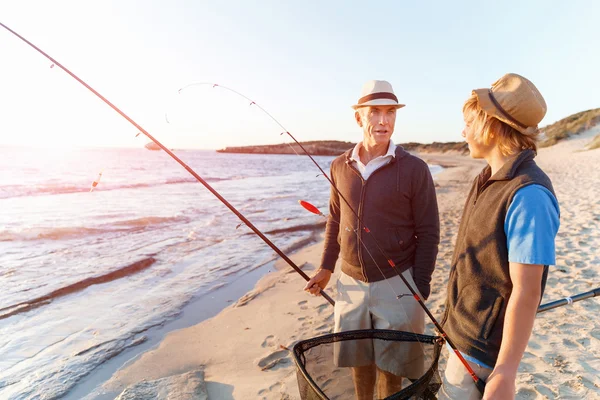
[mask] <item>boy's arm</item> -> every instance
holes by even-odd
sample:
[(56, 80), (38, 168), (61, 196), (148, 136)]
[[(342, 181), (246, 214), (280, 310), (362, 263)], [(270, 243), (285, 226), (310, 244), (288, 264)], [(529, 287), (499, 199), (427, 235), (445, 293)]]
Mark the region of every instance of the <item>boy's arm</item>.
[(504, 322), (503, 336), (498, 359), (495, 367), (486, 384), (483, 400), (504, 399), (514, 399), (515, 393), (515, 381), (518, 367), (528, 343), (541, 297), (541, 285), (544, 266), (510, 262), (509, 267), (510, 278), (513, 284), (513, 289), (507, 305), (507, 309)]

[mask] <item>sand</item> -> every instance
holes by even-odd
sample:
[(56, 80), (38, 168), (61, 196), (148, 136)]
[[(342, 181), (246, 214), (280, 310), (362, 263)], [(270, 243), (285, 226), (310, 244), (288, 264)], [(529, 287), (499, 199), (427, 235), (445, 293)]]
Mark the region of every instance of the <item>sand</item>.
[[(197, 325), (171, 333), (156, 349), (147, 352), (117, 372), (103, 387), (105, 391), (135, 398), (207, 399), (299, 399), (295, 371), (290, 351), (296, 341), (330, 333), (333, 328), (333, 308), (321, 297), (313, 297), (302, 291), (305, 282), (283, 262), (278, 262), (279, 271), (271, 273), (259, 281), (254, 290), (216, 316)], [(561, 225), (557, 240), (557, 265), (551, 267), (544, 302), (587, 291), (600, 286), (600, 150), (583, 151), (586, 144), (600, 131), (596, 129), (573, 139), (540, 151), (536, 161), (552, 178), (561, 207)], [(570, 306), (562, 307), (539, 315), (517, 379), (517, 399), (600, 399), (600, 299), (588, 299)], [(436, 318), (442, 315), (450, 260), (464, 201), (472, 179), (483, 166), (483, 162), (456, 155), (425, 154), (423, 159), (449, 167), (436, 177), (441, 223), (441, 242), (437, 265), (432, 282), (432, 294), (426, 303)], [(295, 253), (291, 258), (310, 275), (318, 265), (323, 244), (319, 242)], [(335, 274), (327, 292), (335, 298)]]

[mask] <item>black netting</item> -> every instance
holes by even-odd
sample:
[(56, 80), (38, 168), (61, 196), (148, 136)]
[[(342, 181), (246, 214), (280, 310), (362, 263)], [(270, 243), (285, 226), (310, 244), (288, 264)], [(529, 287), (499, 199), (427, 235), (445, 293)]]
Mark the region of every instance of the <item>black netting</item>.
[[(388, 330), (357, 330), (326, 335), (298, 342), (292, 350), (297, 367), (297, 378), (300, 395), (302, 400), (345, 399), (355, 399), (355, 392), (351, 366), (359, 366), (374, 362), (380, 370), (386, 371), (386, 373), (404, 377), (402, 385), (397, 392), (384, 398), (388, 400), (413, 399), (434, 400), (441, 383), (438, 371), (438, 363), (443, 341), (440, 337)], [(358, 361), (358, 365), (349, 362), (348, 353)], [(363, 356), (366, 352), (368, 360)], [(376, 389), (374, 396), (378, 398)]]

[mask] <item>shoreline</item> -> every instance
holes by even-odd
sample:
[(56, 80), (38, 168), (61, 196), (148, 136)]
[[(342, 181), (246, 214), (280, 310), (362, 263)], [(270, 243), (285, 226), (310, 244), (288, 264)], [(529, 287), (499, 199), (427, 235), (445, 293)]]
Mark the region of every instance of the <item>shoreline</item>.
[[(136, 346), (126, 349), (100, 366), (88, 375), (83, 378), (67, 393), (61, 398), (65, 400), (78, 400), (84, 398), (90, 398), (102, 400), (114, 399), (120, 393), (110, 392), (103, 393), (96, 391), (118, 371), (137, 361), (143, 354), (158, 346), (167, 336), (173, 332), (191, 327), (216, 316), (228, 307), (236, 304), (246, 297), (253, 291), (260, 280), (269, 274), (278, 272), (276, 265), (279, 260), (273, 259), (260, 266), (235, 277), (228, 282), (219, 284), (217, 288), (211, 292), (194, 298), (184, 305), (178, 314), (163, 324), (151, 328), (141, 333), (146, 338), (143, 342)], [(314, 235), (310, 235), (301, 245), (294, 248), (288, 255), (292, 255), (300, 251), (304, 248), (315, 244)], [(291, 268), (285, 263), (285, 267)]]
[[(229, 302), (213, 315), (191, 324), (184, 324), (179, 328), (171, 329), (166, 335), (162, 334), (160, 340), (153, 340), (153, 346), (146, 345), (144, 349), (137, 350), (134, 357), (124, 354), (122, 358), (126, 359), (126, 362), (121, 361), (121, 368), (110, 368), (115, 372), (110, 380), (98, 378), (94, 380), (94, 388), (89, 388), (89, 382), (81, 382), (80, 387), (87, 387), (87, 391), (82, 390), (78, 391), (73, 390), (65, 399), (69, 400), (76, 399), (78, 395), (87, 394), (86, 398), (101, 399), (115, 398), (130, 385), (110, 384), (122, 371), (130, 368), (143, 361), (144, 357), (160, 349), (170, 336), (207, 324), (212, 320), (220, 318), (224, 314), (239, 309), (235, 307), (236, 302)], [(428, 154), (417, 154), (429, 164), (443, 166), (441, 171), (435, 174), (438, 192), (444, 191), (445, 182), (449, 182), (453, 185), (465, 183), (470, 184), (470, 179), (464, 179), (466, 173), (480, 170), (481, 162), (456, 154), (444, 154), (430, 153)], [(297, 274), (281, 259), (277, 259), (273, 264), (275, 271), (262, 270), (264, 275), (258, 278), (251, 287), (245, 286), (248, 290), (240, 295), (237, 302), (243, 301), (246, 306), (260, 299), (260, 295), (265, 292), (272, 292), (274, 286), (290, 279), (300, 282), (300, 286), (296, 285), (296, 291), (303, 286), (301, 277)], [(314, 269), (314, 259), (320, 255), (323, 243), (320, 239), (317, 243), (311, 243), (298, 249), (289, 256), (309, 275)], [(327, 310), (323, 311), (321, 307), (329, 308), (329, 304), (321, 297), (315, 298), (306, 294), (299, 303), (312, 301), (317, 301), (316, 307), (320, 313), (327, 313)], [(210, 381), (206, 381), (210, 398), (236, 398), (228, 396), (221, 390), (217, 390)], [(295, 386), (295, 375), (286, 377), (288, 385)], [(325, 323), (332, 321), (333, 307), (324, 319)], [(290, 349), (296, 339), (288, 342), (278, 344)], [(239, 398), (252, 398), (259, 393), (245, 393)], [(194, 305), (199, 299), (184, 307), (193, 311)], [(332, 331), (332, 327), (315, 333), (323, 334)], [(331, 285), (327, 291), (332, 297), (334, 293)], [(290, 360), (284, 357), (285, 361), (279, 364), (287, 365)], [(288, 314), (294, 311), (282, 311), (278, 314)], [(273, 293), (265, 293), (265, 296), (273, 296)], [(139, 378), (147, 381), (152, 378)], [(294, 307), (293, 301), (288, 307)], [(311, 336), (307, 336), (297, 339), (305, 339)], [(108, 375), (103, 372), (103, 378)], [(449, 194), (454, 197), (454, 192)], [(101, 387), (96, 385), (103, 383)], [(208, 374), (207, 379), (212, 375)]]
[(235, 302), (254, 287), (261, 278), (273, 270), (275, 261), (270, 261), (264, 265), (248, 272), (209, 293), (193, 299), (183, 306), (180, 312), (173, 318), (158, 326), (149, 329), (142, 334), (147, 338), (143, 343), (125, 350), (103, 364), (84, 378), (72, 389), (61, 398), (65, 400), (76, 400), (91, 396), (95, 399), (114, 399), (119, 393), (95, 394), (95, 390), (100, 387), (117, 371), (136, 361), (141, 355), (159, 345), (166, 336), (175, 331), (193, 326), (217, 315), (223, 310)]

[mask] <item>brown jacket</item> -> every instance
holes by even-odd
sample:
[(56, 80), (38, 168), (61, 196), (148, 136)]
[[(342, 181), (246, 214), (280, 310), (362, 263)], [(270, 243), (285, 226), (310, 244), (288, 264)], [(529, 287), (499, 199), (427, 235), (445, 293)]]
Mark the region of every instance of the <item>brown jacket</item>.
[(365, 226), (359, 223), (358, 219), (348, 205), (332, 187), (324, 250), (321, 267), (333, 271), (338, 257), (342, 258), (342, 271), (353, 278), (366, 282), (379, 281), (397, 275), (375, 243), (373, 236), (385, 252), (402, 272), (412, 266), (415, 283), (424, 298), (429, 297), (431, 276), (434, 270), (439, 241), (439, 216), (433, 179), (426, 163), (398, 146), (393, 159), (386, 165), (378, 169), (365, 181), (350, 159), (352, 149), (333, 160), (331, 167), (331, 179), (354, 211), (358, 213)]

